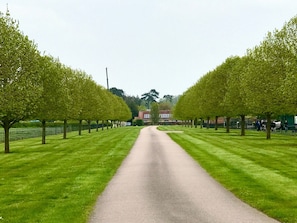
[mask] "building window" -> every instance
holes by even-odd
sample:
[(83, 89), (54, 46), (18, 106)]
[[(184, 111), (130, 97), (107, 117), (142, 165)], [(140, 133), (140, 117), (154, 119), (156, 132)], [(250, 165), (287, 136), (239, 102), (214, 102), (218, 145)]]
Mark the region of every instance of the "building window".
[(165, 119), (166, 118), (170, 118), (170, 114), (160, 114), (160, 118)]

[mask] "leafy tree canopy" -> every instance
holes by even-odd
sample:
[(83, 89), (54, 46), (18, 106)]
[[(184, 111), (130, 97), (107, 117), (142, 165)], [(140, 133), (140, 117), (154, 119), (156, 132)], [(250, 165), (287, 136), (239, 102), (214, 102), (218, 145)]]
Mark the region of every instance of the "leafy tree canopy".
[(141, 95), (141, 99), (145, 101), (146, 103), (147, 108), (149, 109), (152, 102), (157, 102), (157, 100), (159, 97), (159, 91), (158, 93), (155, 89), (151, 89), (150, 91)]
[(122, 98), (125, 98), (125, 92), (121, 89), (115, 88), (117, 87), (113, 87), (109, 89), (110, 92)]

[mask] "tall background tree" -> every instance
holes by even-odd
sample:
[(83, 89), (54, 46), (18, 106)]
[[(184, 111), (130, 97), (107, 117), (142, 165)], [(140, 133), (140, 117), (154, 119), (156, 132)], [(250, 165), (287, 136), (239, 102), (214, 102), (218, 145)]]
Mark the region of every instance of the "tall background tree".
[(121, 89), (115, 88), (117, 87), (113, 87), (109, 89), (110, 92), (118, 96), (119, 97), (120, 97), (124, 99), (125, 97), (125, 92)]
[(132, 115), (131, 119), (135, 119), (133, 118), (138, 116), (139, 108), (140, 104), (141, 106), (141, 99), (139, 97), (131, 96), (126, 96), (124, 99), (124, 100), (130, 109), (131, 113), (132, 113)]
[(141, 95), (141, 99), (145, 101), (146, 103), (147, 108), (150, 109), (150, 106), (152, 102), (157, 102), (157, 100), (159, 97), (159, 91), (158, 93), (155, 89), (151, 89), (150, 91)]
[(167, 101), (171, 103), (174, 97), (173, 95), (165, 95), (164, 94), (163, 99), (165, 99), (165, 101)]

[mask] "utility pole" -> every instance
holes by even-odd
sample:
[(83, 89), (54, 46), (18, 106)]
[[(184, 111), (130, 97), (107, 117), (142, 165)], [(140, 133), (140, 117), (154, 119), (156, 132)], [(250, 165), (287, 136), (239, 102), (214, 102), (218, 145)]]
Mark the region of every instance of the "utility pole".
[(109, 86), (108, 75), (108, 70), (106, 66), (106, 72), (107, 86), (107, 90), (109, 90)]

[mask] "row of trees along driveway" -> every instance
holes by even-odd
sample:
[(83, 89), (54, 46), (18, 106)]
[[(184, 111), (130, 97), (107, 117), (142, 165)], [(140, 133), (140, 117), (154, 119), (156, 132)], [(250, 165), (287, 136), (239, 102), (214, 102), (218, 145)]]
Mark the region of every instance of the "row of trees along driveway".
[(236, 56), (229, 57), (220, 65), (200, 78), (196, 83), (183, 93), (175, 108), (174, 117), (185, 120), (193, 120), (196, 118), (206, 119), (222, 117), (226, 117), (227, 123), (227, 132), (229, 132), (229, 122), (231, 117), (240, 116), (242, 124), (241, 136), (245, 134), (244, 129), (246, 115), (258, 115), (265, 116), (267, 121), (267, 131), (266, 138), (270, 139), (270, 133), (271, 119), (280, 115), (297, 113), (297, 99), (296, 95), (297, 83), (297, 17), (294, 17), (279, 30), (275, 30), (267, 34), (263, 41), (252, 49), (248, 49), (246, 54), (242, 57)]
[(9, 153), (9, 130), (17, 121), (29, 119), (38, 119), (42, 121), (43, 129), (42, 143), (45, 143), (45, 129), (46, 121), (53, 120), (64, 120), (64, 138), (66, 138), (66, 132), (67, 120), (78, 120), (80, 125), (84, 119), (89, 123), (92, 121), (107, 120), (127, 120), (131, 118), (131, 112), (127, 105), (122, 98), (116, 96), (93, 81), (91, 77), (81, 70), (74, 70), (69, 67), (62, 64), (59, 60), (47, 55), (41, 55), (37, 48), (36, 44), (32, 41), (19, 30), (18, 22), (11, 18), (8, 11), (4, 14), (0, 12), (0, 123), (5, 131), (5, 142), (4, 149), (5, 153)]

